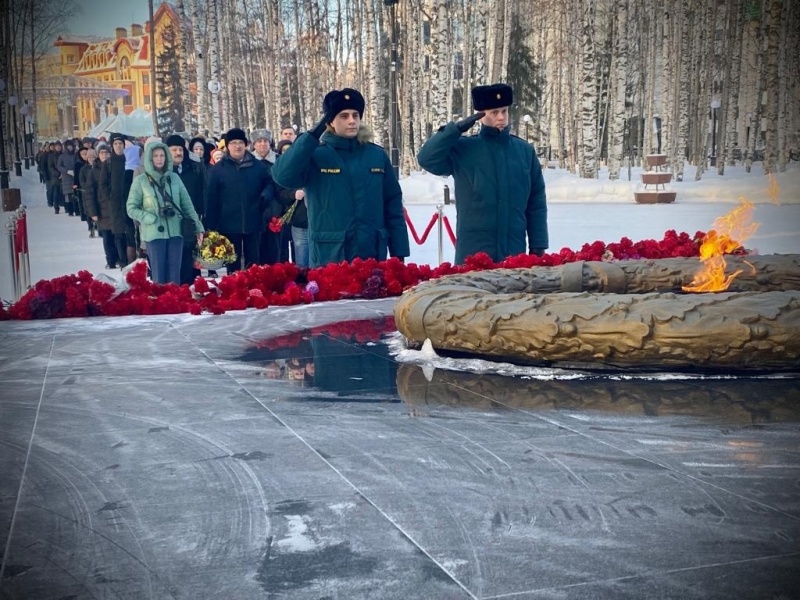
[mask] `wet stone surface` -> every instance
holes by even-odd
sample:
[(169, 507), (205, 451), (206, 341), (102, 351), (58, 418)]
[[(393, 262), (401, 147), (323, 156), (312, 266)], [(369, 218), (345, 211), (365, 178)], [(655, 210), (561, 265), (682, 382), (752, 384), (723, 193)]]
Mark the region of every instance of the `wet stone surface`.
[(712, 378), (590, 373), (573, 379), (563, 372), (503, 375), (425, 368), (398, 356), (389, 300), (254, 311), (217, 317), (121, 318), (0, 324), (0, 502), (1, 598), (238, 598), (417, 598), (421, 599), (496, 598), (798, 598), (800, 575), (800, 380), (796, 377)]

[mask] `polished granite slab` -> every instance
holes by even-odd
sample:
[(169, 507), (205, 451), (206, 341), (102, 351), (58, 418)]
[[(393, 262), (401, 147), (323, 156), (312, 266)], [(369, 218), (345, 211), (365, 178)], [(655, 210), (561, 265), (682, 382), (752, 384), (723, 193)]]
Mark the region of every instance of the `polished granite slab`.
[(398, 361), (384, 335), (393, 300), (355, 301), (198, 317), (171, 316), (0, 323), (0, 599), (121, 598), (130, 599), (511, 598), (800, 598), (800, 380), (794, 378), (660, 379), (598, 376), (573, 381), (425, 369)]

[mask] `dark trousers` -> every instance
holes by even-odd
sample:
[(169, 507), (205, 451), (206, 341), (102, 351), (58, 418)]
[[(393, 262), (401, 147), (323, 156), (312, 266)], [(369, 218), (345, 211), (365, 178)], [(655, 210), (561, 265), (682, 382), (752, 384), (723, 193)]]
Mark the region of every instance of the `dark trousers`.
[(194, 268), (194, 250), (195, 246), (184, 243), (180, 272), (180, 284), (192, 284), (201, 273), (199, 269)]
[(146, 241), (145, 244), (151, 271), (151, 278), (154, 283), (164, 284), (169, 283), (180, 284), (180, 270), (183, 251), (183, 238), (179, 237), (172, 237), (167, 239), (158, 239), (151, 241)]
[(233, 263), (227, 265), (227, 272), (230, 274), (242, 268), (242, 260), (244, 260), (244, 269), (255, 264), (259, 264), (261, 232), (249, 233), (244, 234), (240, 233), (220, 232), (223, 235), (228, 238), (235, 248), (237, 255), (237, 260)]
[(119, 261), (119, 257), (115, 241), (115, 236), (111, 230), (101, 230), (100, 232), (103, 242), (103, 246), (107, 264), (112, 268), (116, 266)]
[(53, 184), (51, 183), (47, 185), (47, 200), (48, 206), (52, 207), (59, 208), (62, 195), (60, 183)]
[(266, 265), (270, 265), (275, 264), (281, 261), (280, 243), (281, 233), (277, 233), (270, 231), (265, 231), (261, 233), (259, 257), (259, 264)]
[(113, 234), (113, 238), (116, 250), (118, 257), (118, 261), (122, 266), (126, 266), (128, 264), (127, 255), (127, 237), (125, 233), (120, 234)]

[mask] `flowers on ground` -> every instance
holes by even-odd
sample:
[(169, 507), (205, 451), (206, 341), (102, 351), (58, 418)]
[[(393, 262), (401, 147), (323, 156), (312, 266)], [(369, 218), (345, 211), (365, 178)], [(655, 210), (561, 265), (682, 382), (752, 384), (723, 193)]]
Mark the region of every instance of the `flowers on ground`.
[[(498, 268), (527, 268), (539, 266), (556, 266), (575, 261), (590, 261), (697, 256), (705, 233), (699, 232), (693, 236), (669, 230), (661, 241), (647, 240), (633, 243), (628, 237), (610, 245), (599, 241), (582, 246), (577, 252), (567, 248), (539, 257), (522, 253), (495, 264), (486, 254), (480, 253), (467, 258), (463, 266), (444, 263), (437, 267), (403, 263), (394, 257), (384, 261), (358, 259), (311, 269), (301, 269), (291, 263), (253, 266), (215, 280), (216, 293), (212, 293), (208, 281), (199, 276), (192, 285), (156, 284), (147, 279), (147, 267), (144, 261), (136, 264), (126, 276), (129, 289), (115, 296), (114, 286), (97, 280), (87, 271), (47, 281), (41, 280), (17, 302), (8, 308), (0, 306), (0, 319), (39, 319), (68, 317), (202, 313), (221, 314), (227, 311), (293, 305), (353, 298), (381, 298), (398, 296), (405, 290), (424, 281), (451, 274)], [(203, 260), (236, 260), (235, 250), (228, 240), (217, 232), (208, 232), (198, 254)]]
[(195, 257), (198, 268), (219, 268), (223, 265), (233, 263), (237, 258), (235, 248), (228, 238), (215, 231), (209, 231), (204, 234), (203, 241), (197, 248)]

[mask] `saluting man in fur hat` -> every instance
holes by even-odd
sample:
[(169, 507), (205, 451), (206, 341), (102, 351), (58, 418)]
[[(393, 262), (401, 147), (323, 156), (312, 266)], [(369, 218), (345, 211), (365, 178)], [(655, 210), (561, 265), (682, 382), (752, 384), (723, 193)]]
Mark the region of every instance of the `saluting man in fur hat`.
[[(484, 251), (496, 262), (527, 251), (540, 257), (549, 246), (545, 186), (541, 168), (535, 149), (528, 143), (510, 133), (509, 108), (513, 102), (513, 92), (510, 86), (501, 83), (472, 88), (472, 101), (476, 113), (461, 121), (447, 123), (423, 145), (418, 157), (419, 164), (433, 175), (454, 176), (457, 216), (456, 264), (463, 264), (466, 257)], [(477, 136), (463, 136), (478, 120), (482, 125)]]
[(323, 102), (324, 116), (312, 130), (299, 136), (290, 150), (279, 157), (272, 170), (276, 184), (289, 189), (304, 188), (308, 219), (309, 266), (313, 267), (358, 258), (384, 260), (389, 255), (402, 259), (409, 255), (409, 244), (402, 203), (402, 192), (384, 148), (371, 143), (371, 132), (361, 123), (366, 100), (357, 90), (346, 88), (329, 92)]

